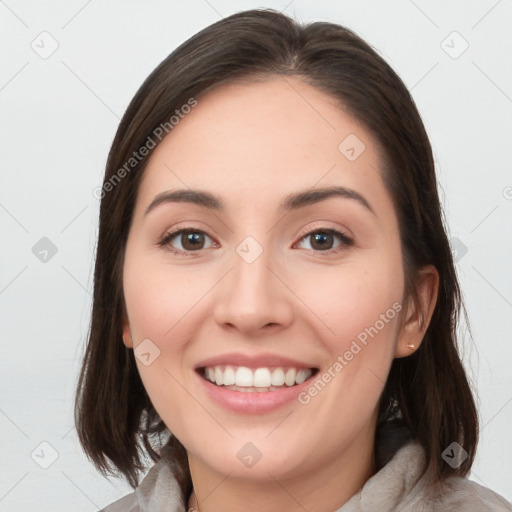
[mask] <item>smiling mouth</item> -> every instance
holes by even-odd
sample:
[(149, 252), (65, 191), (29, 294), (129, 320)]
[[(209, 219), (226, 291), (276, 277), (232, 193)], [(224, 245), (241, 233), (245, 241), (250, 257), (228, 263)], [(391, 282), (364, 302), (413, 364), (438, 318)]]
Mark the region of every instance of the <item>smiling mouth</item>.
[(242, 366), (224, 365), (206, 366), (198, 369), (199, 375), (209, 382), (219, 387), (242, 392), (262, 392), (277, 391), (293, 387), (298, 385), (313, 377), (319, 370), (315, 368), (271, 367), (250, 368)]

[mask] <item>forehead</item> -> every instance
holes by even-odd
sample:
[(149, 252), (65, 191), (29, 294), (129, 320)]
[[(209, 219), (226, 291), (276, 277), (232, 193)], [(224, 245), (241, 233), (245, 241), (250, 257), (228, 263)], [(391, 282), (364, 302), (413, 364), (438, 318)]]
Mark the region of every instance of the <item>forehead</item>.
[(296, 190), (323, 186), (340, 185), (376, 196), (373, 201), (389, 201), (389, 197), (379, 199), (379, 195), (386, 195), (380, 175), (379, 147), (369, 133), (353, 116), (349, 115), (335, 98), (296, 78), (278, 76), (257, 82), (224, 84), (197, 98), (197, 106), (184, 116), (154, 151), (145, 170), (138, 195), (145, 206), (158, 193), (175, 188), (197, 188), (210, 190), (241, 206), (258, 200), (269, 204)]

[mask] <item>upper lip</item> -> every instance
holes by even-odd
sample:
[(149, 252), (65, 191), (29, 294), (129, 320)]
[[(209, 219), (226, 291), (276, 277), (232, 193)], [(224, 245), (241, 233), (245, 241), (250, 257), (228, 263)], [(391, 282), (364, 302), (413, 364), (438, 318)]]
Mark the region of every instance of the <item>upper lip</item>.
[(249, 355), (241, 353), (229, 353), (211, 357), (203, 360), (196, 364), (195, 369), (220, 365), (242, 366), (250, 368), (275, 367), (283, 367), (302, 368), (307, 369), (316, 367), (308, 363), (305, 363), (289, 357), (276, 354), (266, 353), (255, 355)]

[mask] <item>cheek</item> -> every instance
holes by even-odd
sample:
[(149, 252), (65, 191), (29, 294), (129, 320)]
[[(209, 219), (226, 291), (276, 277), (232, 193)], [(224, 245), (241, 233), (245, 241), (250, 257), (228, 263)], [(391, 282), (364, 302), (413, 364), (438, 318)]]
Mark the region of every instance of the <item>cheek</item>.
[(176, 419), (190, 413), (190, 397), (184, 390), (186, 386), (182, 372), (187, 337), (184, 331), (187, 325), (187, 313), (197, 300), (197, 291), (183, 285), (177, 276), (172, 281), (162, 269), (151, 266), (138, 265), (138, 272), (133, 272), (127, 267), (127, 278), (125, 282), (125, 299), (134, 341), (134, 355), (140, 377), (147, 393), (156, 411), (170, 429), (180, 431), (179, 427), (181, 423), (175, 424)]
[(340, 407), (358, 413), (358, 417), (367, 417), (375, 407), (386, 381), (395, 352), (398, 333), (398, 324), (402, 308), (403, 281), (401, 263), (398, 258), (395, 265), (380, 263), (379, 259), (373, 258), (369, 262), (349, 264), (335, 268), (328, 275), (320, 271), (315, 275), (310, 275), (300, 292), (306, 297), (308, 306), (322, 322), (316, 321), (318, 328), (316, 337), (320, 340), (328, 355), (314, 385), (304, 393), (302, 403), (311, 403), (313, 409), (329, 423), (329, 411), (338, 411)]
[(301, 296), (311, 312), (317, 318), (316, 323), (324, 334), (322, 338), (331, 348), (330, 352), (338, 352), (348, 348), (351, 341), (359, 338), (363, 343), (369, 331), (376, 337), (375, 328), (380, 336), (394, 338), (398, 314), (401, 308), (400, 302), (403, 294), (403, 281), (401, 267), (389, 268), (375, 264), (362, 265), (360, 263), (335, 267), (329, 273), (322, 269), (315, 273), (309, 272), (307, 278), (296, 282), (297, 295)]
[(187, 316), (194, 307), (208, 292), (211, 287), (211, 276), (203, 275), (199, 272), (192, 273), (186, 269), (172, 268), (149, 261), (145, 263), (134, 265), (128, 260), (125, 266), (124, 285), (125, 297), (129, 319), (137, 339), (149, 338), (162, 341), (166, 339), (173, 340), (172, 346), (164, 348), (175, 349), (179, 348), (179, 342), (187, 323)]
[[(127, 253), (124, 272), (124, 292), (129, 321), (134, 341), (134, 356), (142, 382), (156, 410), (170, 428), (179, 429), (179, 425), (174, 424), (174, 420), (190, 412), (190, 395), (185, 391), (191, 362), (187, 360), (187, 343), (194, 338), (198, 325), (195, 316), (200, 309), (201, 302), (213, 285), (211, 271), (188, 271), (184, 268), (170, 267), (164, 264), (144, 260), (144, 255), (135, 251)], [(168, 415), (171, 408), (173, 415)]]
[[(317, 334), (328, 354), (317, 377), (299, 398), (300, 403), (309, 411), (307, 416), (317, 418), (319, 424), (332, 425), (333, 419), (349, 413), (351, 419), (344, 424), (345, 433), (340, 435), (337, 442), (343, 443), (372, 417), (385, 384), (394, 355), (402, 306), (401, 302), (403, 289), (400, 271), (394, 272), (375, 266), (371, 269), (348, 267), (339, 272), (337, 278), (321, 279), (317, 276), (314, 294), (309, 293), (311, 308), (324, 320), (328, 328), (317, 321), (318, 329)], [(325, 436), (330, 435), (326, 429)]]

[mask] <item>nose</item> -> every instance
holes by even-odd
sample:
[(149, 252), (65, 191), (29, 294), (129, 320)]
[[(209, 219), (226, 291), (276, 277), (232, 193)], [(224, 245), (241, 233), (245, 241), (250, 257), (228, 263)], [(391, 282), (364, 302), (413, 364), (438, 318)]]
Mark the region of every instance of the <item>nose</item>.
[(277, 264), (271, 261), (270, 251), (264, 250), (255, 260), (251, 262), (235, 252), (231, 261), (232, 269), (219, 285), (214, 315), (217, 324), (224, 328), (235, 329), (246, 335), (256, 336), (259, 334), (268, 335), (269, 330), (279, 330), (291, 324), (293, 317), (293, 296), (285, 285), (286, 279), (280, 274), (284, 273)]

